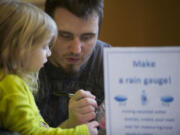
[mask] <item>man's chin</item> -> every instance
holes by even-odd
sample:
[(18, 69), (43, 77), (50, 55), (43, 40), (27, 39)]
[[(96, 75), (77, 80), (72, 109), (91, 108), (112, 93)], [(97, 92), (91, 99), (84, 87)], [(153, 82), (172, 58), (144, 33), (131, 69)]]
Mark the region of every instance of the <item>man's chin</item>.
[(80, 68), (78, 67), (73, 66), (75, 65), (69, 65), (68, 67), (64, 68), (64, 71), (68, 74), (75, 74), (79, 72)]

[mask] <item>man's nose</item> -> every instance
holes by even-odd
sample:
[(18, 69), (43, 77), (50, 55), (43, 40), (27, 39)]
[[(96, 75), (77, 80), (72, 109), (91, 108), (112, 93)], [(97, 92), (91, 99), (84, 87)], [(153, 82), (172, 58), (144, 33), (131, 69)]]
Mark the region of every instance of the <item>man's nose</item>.
[(73, 39), (71, 46), (71, 52), (75, 54), (76, 54), (80, 53), (82, 48), (82, 44), (81, 40), (77, 37)]

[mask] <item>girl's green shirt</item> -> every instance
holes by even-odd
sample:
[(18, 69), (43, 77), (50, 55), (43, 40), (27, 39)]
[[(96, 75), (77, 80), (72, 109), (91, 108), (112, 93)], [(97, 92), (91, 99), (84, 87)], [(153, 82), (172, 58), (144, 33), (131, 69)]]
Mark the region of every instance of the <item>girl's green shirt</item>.
[(89, 135), (88, 129), (86, 125), (81, 125), (74, 128), (69, 129), (53, 128), (49, 127), (47, 123), (43, 120), (37, 107), (33, 96), (27, 85), (23, 79), (16, 75), (8, 74), (10, 75), (6, 75), (4, 79), (0, 81), (0, 127), (2, 127), (11, 131), (15, 131), (20, 133), (20, 135)]

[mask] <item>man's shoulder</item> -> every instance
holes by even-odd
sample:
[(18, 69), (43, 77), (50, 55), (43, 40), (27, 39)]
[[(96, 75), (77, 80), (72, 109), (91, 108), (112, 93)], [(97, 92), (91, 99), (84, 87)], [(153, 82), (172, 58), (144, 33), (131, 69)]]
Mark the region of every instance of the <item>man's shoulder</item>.
[(90, 59), (87, 61), (91, 64), (87, 64), (92, 67), (95, 66), (97, 67), (97, 65), (101, 68), (102, 68), (103, 56), (103, 48), (107, 47), (111, 47), (111, 45), (107, 43), (100, 40), (97, 40), (96, 45)]
[(107, 43), (100, 40), (97, 40), (96, 44), (93, 54), (94, 55), (96, 56), (94, 57), (99, 57), (97, 56), (102, 57), (103, 57), (103, 48), (107, 47), (111, 47), (111, 45)]
[(97, 40), (96, 45), (98, 47), (104, 48), (105, 47), (111, 47), (111, 45), (107, 43), (100, 40)]

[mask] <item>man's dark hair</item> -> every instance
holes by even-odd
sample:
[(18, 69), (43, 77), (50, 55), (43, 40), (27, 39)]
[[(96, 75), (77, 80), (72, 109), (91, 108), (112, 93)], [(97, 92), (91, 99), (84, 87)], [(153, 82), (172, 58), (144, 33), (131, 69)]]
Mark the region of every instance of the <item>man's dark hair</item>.
[(45, 11), (52, 17), (54, 17), (54, 13), (57, 7), (58, 8), (62, 8), (66, 9), (78, 17), (82, 18), (86, 18), (91, 14), (94, 12), (99, 16), (99, 26), (100, 26), (102, 21), (103, 15), (104, 0), (46, 0), (45, 7)]

